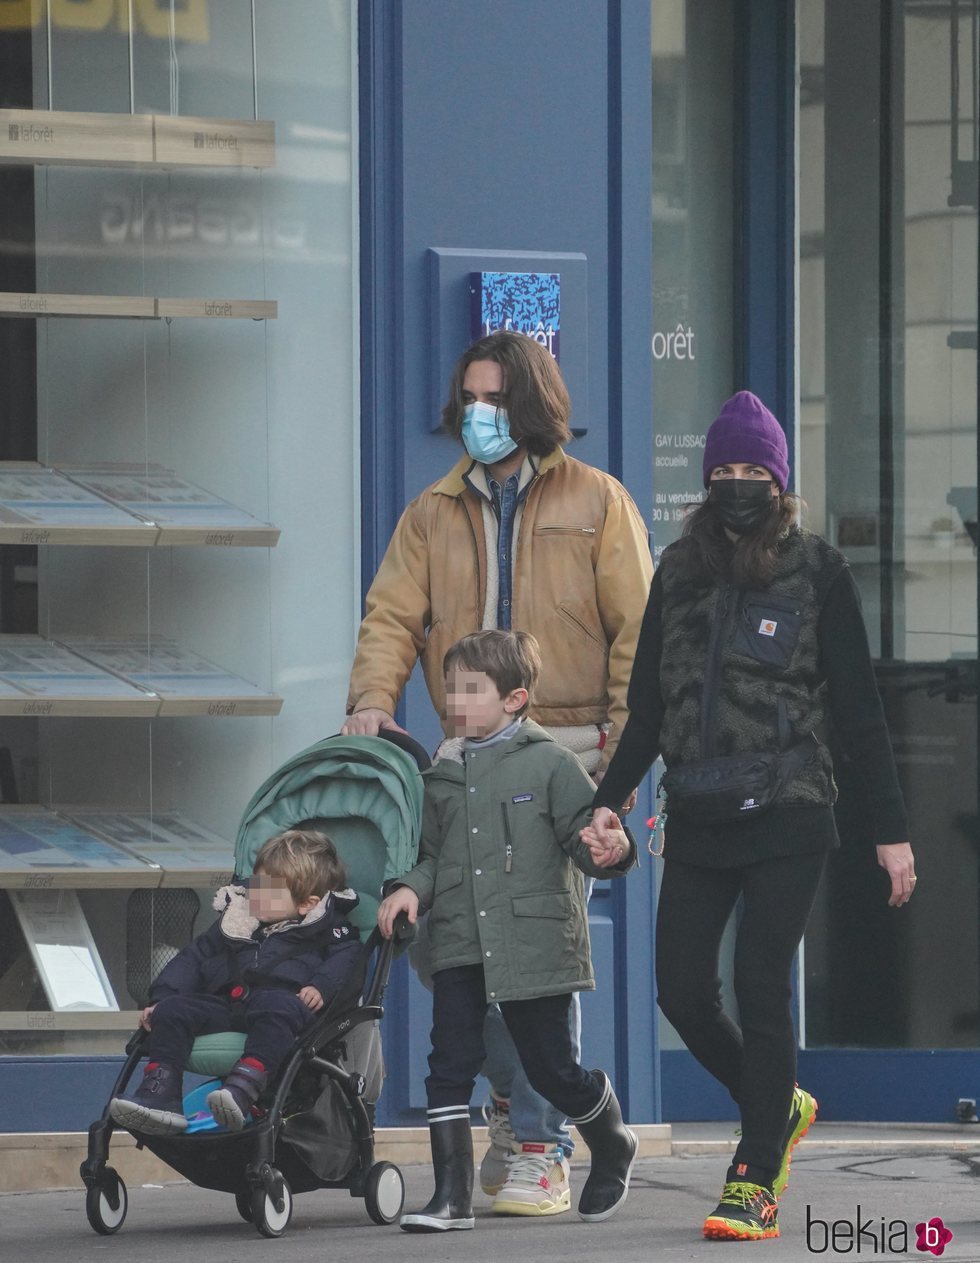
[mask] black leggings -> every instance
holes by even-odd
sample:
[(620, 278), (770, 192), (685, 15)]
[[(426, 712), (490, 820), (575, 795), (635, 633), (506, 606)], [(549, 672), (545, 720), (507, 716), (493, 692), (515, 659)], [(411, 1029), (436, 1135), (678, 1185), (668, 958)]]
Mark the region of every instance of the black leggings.
[[(656, 962), (659, 1006), (699, 1062), (728, 1089), (741, 1110), (742, 1134), (732, 1165), (744, 1163), (774, 1175), (779, 1167), (796, 1074), (796, 1039), (790, 1012), (790, 974), (793, 958), (803, 934), (826, 857), (823, 852), (773, 858), (736, 868), (706, 868), (665, 860), (657, 917)], [(741, 1028), (722, 1011), (718, 965), (719, 949), (725, 926), (740, 894), (744, 903), (735, 933), (734, 984)]]

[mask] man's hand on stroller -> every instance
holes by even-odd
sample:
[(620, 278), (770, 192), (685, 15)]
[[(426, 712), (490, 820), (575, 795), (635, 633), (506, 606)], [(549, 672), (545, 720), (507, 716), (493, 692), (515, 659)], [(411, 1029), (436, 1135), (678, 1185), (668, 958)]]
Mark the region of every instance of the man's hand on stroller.
[(391, 938), (395, 920), (401, 912), (405, 912), (410, 924), (416, 924), (419, 905), (419, 898), (416, 892), (407, 886), (400, 886), (382, 901), (378, 910), (378, 926), (384, 938)]
[(317, 988), (307, 985), (298, 992), (298, 998), (309, 1008), (314, 1012), (318, 1011), (323, 1007), (324, 1003), (323, 997)]
[(355, 712), (348, 717), (341, 729), (341, 735), (361, 735), (376, 736), (381, 729), (391, 729), (404, 733), (406, 730), (399, 726), (390, 714), (378, 708), (368, 708)]
[(149, 1005), (142, 1010), (139, 1021), (139, 1026), (146, 1031), (150, 1031), (151, 1027), (150, 1017), (156, 1005)]

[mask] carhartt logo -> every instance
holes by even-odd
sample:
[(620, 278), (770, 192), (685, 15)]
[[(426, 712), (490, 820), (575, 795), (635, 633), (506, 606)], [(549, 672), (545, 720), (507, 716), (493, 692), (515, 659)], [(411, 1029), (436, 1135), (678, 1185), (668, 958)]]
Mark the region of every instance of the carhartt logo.
[(953, 1234), (944, 1224), (943, 1220), (939, 1217), (935, 1217), (926, 1222), (921, 1222), (915, 1225), (915, 1229), (917, 1236), (916, 1249), (923, 1252), (930, 1252), (937, 1257), (943, 1254), (946, 1245), (952, 1240)]
[(773, 620), (768, 620), (764, 619), (759, 625), (758, 634), (770, 637), (775, 635), (777, 627), (777, 622)]

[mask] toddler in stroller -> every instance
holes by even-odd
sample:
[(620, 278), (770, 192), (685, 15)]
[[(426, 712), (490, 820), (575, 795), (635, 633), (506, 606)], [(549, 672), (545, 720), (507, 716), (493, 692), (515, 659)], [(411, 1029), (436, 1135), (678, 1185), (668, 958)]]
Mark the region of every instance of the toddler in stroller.
[[(252, 875), (249, 892), (226, 888), (221, 894), (222, 918), (163, 969), (151, 992), (152, 1005), (127, 1047), (128, 1056), (101, 1118), (89, 1128), (89, 1154), (81, 1169), (90, 1224), (100, 1233), (118, 1232), (127, 1212), (126, 1186), (106, 1160), (115, 1124), (130, 1130), (142, 1144), (195, 1184), (234, 1193), (238, 1212), (265, 1236), (281, 1236), (291, 1216), (292, 1194), (324, 1187), (343, 1188), (363, 1199), (374, 1222), (391, 1223), (400, 1212), (404, 1185), (397, 1167), (374, 1161), (373, 1115), (383, 1076), (378, 1018), (392, 960), (405, 943), (384, 944), (374, 927), (381, 884), (418, 853), (422, 792), (420, 769), (429, 763), (421, 747), (398, 732), (379, 737), (332, 737), (301, 752), (267, 780), (246, 808), (236, 843), (236, 871)], [(181, 1101), (179, 1077), (183, 1069), (219, 1078)], [(205, 1128), (187, 1127), (187, 1116), (203, 1093), (206, 1097)], [(148, 1052), (153, 1055), (139, 1089), (125, 1090), (139, 1062)], [(352, 890), (341, 890), (345, 871)]]
[(151, 985), (150, 1004), (142, 1013), (141, 1025), (149, 1034), (143, 1082), (132, 1095), (111, 1099), (108, 1112), (118, 1125), (142, 1134), (174, 1135), (187, 1129), (181, 1080), (196, 1036), (226, 1031), (245, 1031), (244, 1052), (220, 1087), (207, 1096), (207, 1106), (217, 1124), (239, 1131), (294, 1042), (326, 1000), (334, 999), (357, 951), (358, 932), (346, 918), (359, 899), (346, 885), (346, 873), (329, 838), (316, 831), (290, 830), (269, 839), (260, 849), (248, 887), (227, 886), (218, 891), (213, 907), (223, 915), (175, 957)]

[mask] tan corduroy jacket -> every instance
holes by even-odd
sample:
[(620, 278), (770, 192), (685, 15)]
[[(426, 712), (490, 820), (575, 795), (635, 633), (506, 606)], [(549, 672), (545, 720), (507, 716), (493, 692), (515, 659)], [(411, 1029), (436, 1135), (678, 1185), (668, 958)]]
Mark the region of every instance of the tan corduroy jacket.
[[(566, 455), (559, 447), (538, 462), (538, 472), (527, 493), (520, 522), (514, 566), (512, 627), (531, 632), (540, 643), (543, 667), (529, 713), (538, 723), (554, 726), (612, 723), (601, 767), (607, 764), (627, 718), (626, 695), (639, 630), (653, 574), (647, 532), (629, 492), (610, 475)], [(377, 707), (392, 715), (418, 656), (422, 662), (429, 693), (440, 717), (446, 717), (442, 660), (447, 649), (461, 636), (481, 628), (488, 572), (481, 497), (463, 478), (475, 463), (465, 455), (445, 477), (421, 493), (404, 511), (367, 596), (350, 683), (347, 712)]]

